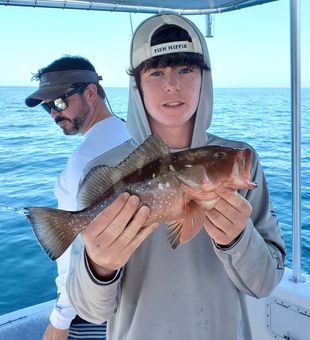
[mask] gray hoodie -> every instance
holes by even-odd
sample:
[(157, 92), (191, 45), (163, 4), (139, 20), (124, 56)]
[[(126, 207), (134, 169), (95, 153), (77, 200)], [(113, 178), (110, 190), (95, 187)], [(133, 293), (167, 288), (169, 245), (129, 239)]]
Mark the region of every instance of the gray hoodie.
[[(265, 178), (255, 150), (251, 170), (252, 180), (257, 183), (258, 188), (250, 191), (244, 190), (239, 193), (251, 203), (253, 211), (244, 231), (236, 244), (229, 248), (222, 249), (215, 244), (204, 229), (190, 242), (174, 250), (170, 246), (167, 240), (165, 224), (156, 230), (136, 251), (125, 265), (109, 283), (98, 281), (91, 272), (87, 263), (82, 245), (77, 242), (73, 251), (70, 272), (67, 282), (68, 294), (72, 304), (81, 317), (93, 323), (108, 321), (108, 339), (119, 340), (203, 340), (251, 340), (251, 335), (245, 299), (246, 294), (258, 298), (268, 295), (279, 282), (283, 274), (283, 264), (285, 255), (284, 244), (274, 211), (271, 204)], [(131, 78), (128, 113), (128, 127), (132, 140), (101, 156), (91, 163), (87, 169), (99, 164), (116, 165), (138, 145), (143, 142), (151, 133), (142, 101), (133, 79)], [(203, 71), (202, 86), (196, 117), (191, 147), (215, 144), (233, 147), (250, 147), (245, 143), (228, 140), (206, 133), (211, 121), (212, 109), (212, 86), (211, 71)], [(205, 39), (193, 25), (199, 34), (206, 62), (210, 65)]]

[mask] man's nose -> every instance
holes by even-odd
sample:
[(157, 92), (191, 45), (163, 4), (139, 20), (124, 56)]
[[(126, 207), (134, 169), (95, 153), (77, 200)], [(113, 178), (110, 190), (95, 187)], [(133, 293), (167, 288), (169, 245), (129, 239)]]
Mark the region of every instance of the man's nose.
[(52, 108), (51, 107), (51, 112), (50, 113), (51, 117), (55, 119), (57, 115), (58, 117), (59, 113), (57, 110), (56, 110)]

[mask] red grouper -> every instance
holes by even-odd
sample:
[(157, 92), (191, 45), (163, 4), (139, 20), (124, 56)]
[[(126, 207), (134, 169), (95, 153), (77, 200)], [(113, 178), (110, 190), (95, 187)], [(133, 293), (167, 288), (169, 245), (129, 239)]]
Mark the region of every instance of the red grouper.
[(152, 135), (117, 166), (109, 167), (100, 165), (93, 168), (85, 177), (81, 184), (78, 196), (79, 211), (73, 212), (50, 208), (38, 207), (31, 207), (25, 208), (25, 212), (32, 225), (34, 233), (43, 249), (52, 260), (58, 259), (81, 231), (86, 228), (89, 223), (121, 193), (126, 192), (139, 196), (141, 205), (146, 205), (150, 207), (150, 214), (145, 225), (163, 222), (167, 223), (168, 239), (173, 249), (189, 241), (200, 231), (206, 219), (205, 210), (213, 208), (220, 198), (216, 191), (223, 188), (229, 188), (234, 190), (255, 188), (256, 184), (250, 181), (250, 173), (252, 154), (250, 149), (237, 149), (214, 145), (207, 146), (171, 153), (168, 147), (158, 135)]

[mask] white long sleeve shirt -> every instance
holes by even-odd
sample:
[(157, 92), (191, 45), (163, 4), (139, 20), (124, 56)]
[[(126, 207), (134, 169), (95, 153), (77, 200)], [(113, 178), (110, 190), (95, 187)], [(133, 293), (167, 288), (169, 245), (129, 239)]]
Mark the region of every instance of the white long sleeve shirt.
[[(77, 209), (76, 197), (81, 176), (86, 165), (92, 160), (103, 153), (127, 141), (130, 137), (127, 131), (125, 123), (118, 118), (113, 116), (97, 123), (88, 131), (84, 135), (84, 141), (73, 153), (69, 158), (65, 168), (57, 180), (54, 191), (58, 204), (59, 209), (74, 211)], [(58, 276), (56, 279), (58, 298), (50, 317), (50, 320), (53, 326), (60, 329), (67, 329), (70, 325), (77, 313), (70, 303), (66, 291), (66, 280), (68, 273), (70, 263), (71, 245), (67, 250), (57, 261)]]

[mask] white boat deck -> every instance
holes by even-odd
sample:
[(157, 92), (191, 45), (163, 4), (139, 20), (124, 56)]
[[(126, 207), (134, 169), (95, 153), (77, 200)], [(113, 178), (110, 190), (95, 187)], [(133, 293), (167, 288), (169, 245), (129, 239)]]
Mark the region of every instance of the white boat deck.
[(45, 329), (49, 322), (49, 317), (54, 303), (54, 299), (50, 301), (36, 305), (10, 313), (0, 316), (0, 340), (42, 340)]
[(285, 273), (280, 283), (276, 288), (271, 295), (263, 299), (256, 299), (248, 297), (248, 301), (249, 313), (253, 337), (253, 340), (269, 340), (273, 339), (298, 340), (310, 340), (310, 275), (303, 275), (302, 277), (304, 282), (295, 283), (291, 280), (292, 276), (292, 271), (286, 268)]

